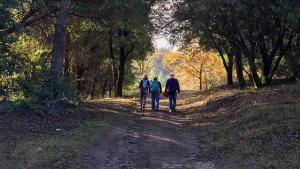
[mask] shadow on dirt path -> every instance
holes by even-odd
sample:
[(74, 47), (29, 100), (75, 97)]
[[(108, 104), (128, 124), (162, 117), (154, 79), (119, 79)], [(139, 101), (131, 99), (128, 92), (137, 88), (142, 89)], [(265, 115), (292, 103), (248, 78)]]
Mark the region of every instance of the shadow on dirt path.
[[(109, 119), (110, 127), (109, 131), (105, 134), (104, 138), (91, 147), (89, 150), (69, 162), (62, 165), (54, 165), (53, 168), (74, 168), (97, 169), (228, 169), (232, 167), (220, 167), (210, 161), (201, 159), (199, 157), (202, 145), (199, 145), (199, 139), (191, 133), (187, 132), (185, 129), (186, 120), (180, 111), (185, 111), (180, 109), (178, 113), (169, 113), (167, 110), (167, 100), (162, 100), (162, 111), (158, 112), (148, 112), (142, 113), (137, 111), (137, 106), (129, 106), (125, 109), (117, 110), (125, 116)], [(122, 103), (118, 104), (110, 103), (110, 109), (113, 109), (118, 106), (122, 107)]]

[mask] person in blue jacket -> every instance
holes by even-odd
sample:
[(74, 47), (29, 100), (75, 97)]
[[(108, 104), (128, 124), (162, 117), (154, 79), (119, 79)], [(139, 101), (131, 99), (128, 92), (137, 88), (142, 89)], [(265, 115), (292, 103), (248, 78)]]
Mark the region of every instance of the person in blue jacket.
[(162, 87), (160, 82), (159, 82), (157, 77), (156, 76), (152, 82), (151, 81), (150, 87), (152, 99), (152, 111), (157, 111), (157, 112), (159, 111), (160, 95), (162, 92)]
[(170, 75), (170, 79), (167, 80), (166, 84), (165, 91), (167, 91), (169, 96), (169, 104), (170, 112), (174, 112), (176, 111), (176, 107), (177, 93), (179, 94), (180, 92), (180, 86), (178, 81), (179, 80), (175, 79), (175, 77), (173, 73)]

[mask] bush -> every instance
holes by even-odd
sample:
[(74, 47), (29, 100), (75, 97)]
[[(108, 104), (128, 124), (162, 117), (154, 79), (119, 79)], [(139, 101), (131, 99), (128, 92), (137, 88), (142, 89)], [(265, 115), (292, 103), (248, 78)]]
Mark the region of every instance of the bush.
[(16, 93), (19, 92), (19, 95), (24, 98), (30, 100), (30, 101), (39, 103), (39, 102), (55, 100), (58, 98), (61, 98), (71, 102), (74, 103), (78, 100), (76, 95), (75, 90), (71, 83), (72, 82), (72, 78), (64, 78), (59, 81), (55, 81), (51, 79), (48, 72), (43, 72), (38, 75), (39, 76), (28, 78), (23, 78), (23, 77), (15, 79), (15, 83), (16, 85), (14, 89), (15, 89)]

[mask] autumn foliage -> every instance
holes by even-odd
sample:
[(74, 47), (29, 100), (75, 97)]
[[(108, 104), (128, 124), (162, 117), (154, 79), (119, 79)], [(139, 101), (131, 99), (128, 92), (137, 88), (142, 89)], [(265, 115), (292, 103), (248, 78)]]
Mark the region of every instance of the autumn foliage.
[(205, 51), (201, 50), (197, 44), (193, 44), (183, 48), (179, 51), (171, 51), (167, 53), (163, 60), (163, 64), (166, 68), (169, 73), (173, 72), (179, 80), (184, 88), (188, 89), (197, 88), (201, 90), (208, 89), (217, 85), (223, 84), (226, 80), (226, 74), (221, 61), (216, 53), (209, 51)]

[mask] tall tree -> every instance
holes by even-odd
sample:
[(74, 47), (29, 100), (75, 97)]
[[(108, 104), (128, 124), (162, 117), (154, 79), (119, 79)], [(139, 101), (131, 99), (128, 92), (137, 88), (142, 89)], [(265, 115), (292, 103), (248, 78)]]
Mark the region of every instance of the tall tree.
[(114, 76), (115, 97), (122, 97), (123, 93), (123, 89), (126, 63), (127, 64), (131, 62), (129, 61), (135, 58), (145, 58), (148, 52), (152, 50), (151, 35), (152, 37), (152, 25), (149, 16), (151, 8), (152, 2), (149, 3), (144, 1), (137, 0), (126, 2), (112, 1), (106, 4), (107, 8), (106, 10), (110, 13), (113, 13), (112, 18), (107, 18), (106, 22), (108, 23), (109, 27), (109, 41), (110, 55), (113, 63), (112, 68)]
[(63, 67), (64, 55), (65, 47), (67, 36), (66, 29), (67, 29), (69, 13), (70, 12), (71, 0), (61, 0), (60, 2), (60, 6), (59, 13), (57, 16), (56, 21), (54, 38), (53, 43), (53, 52), (51, 64), (51, 74), (52, 78), (56, 81), (59, 80), (63, 72)]
[(14, 24), (14, 22), (10, 13), (8, 10), (9, 7), (13, 7), (17, 4), (14, 1), (10, 2), (0, 3), (0, 95), (4, 95), (6, 93), (5, 90), (5, 77), (15, 72), (15, 67), (16, 63), (11, 54), (9, 51), (9, 45), (12, 41), (11, 37), (6, 33), (2, 33), (4, 32), (2, 31), (7, 29)]

